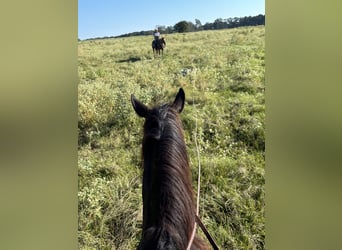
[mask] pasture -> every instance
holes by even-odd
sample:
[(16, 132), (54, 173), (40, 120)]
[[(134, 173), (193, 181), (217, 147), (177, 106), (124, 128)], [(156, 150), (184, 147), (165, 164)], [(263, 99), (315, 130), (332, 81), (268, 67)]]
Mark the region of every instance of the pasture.
[[(145, 104), (151, 105), (166, 101), (172, 102), (180, 86), (185, 90), (186, 101), (181, 116), (185, 133), (185, 139), (190, 161), (194, 191), (197, 192), (198, 160), (202, 167), (200, 203), (200, 217), (221, 249), (265, 249), (265, 34), (265, 26), (258, 26), (223, 30), (170, 34), (165, 36), (166, 44), (163, 57), (154, 58), (151, 46), (152, 36), (143, 36), (109, 39), (101, 39), (79, 42), (78, 49), (79, 98), (78, 103), (78, 181), (79, 185), (78, 200), (78, 240), (80, 249), (135, 249), (141, 237), (142, 221), (142, 190), (141, 148), (143, 119), (139, 118), (133, 110), (130, 99), (132, 93)], [(201, 156), (197, 159), (197, 148)]]

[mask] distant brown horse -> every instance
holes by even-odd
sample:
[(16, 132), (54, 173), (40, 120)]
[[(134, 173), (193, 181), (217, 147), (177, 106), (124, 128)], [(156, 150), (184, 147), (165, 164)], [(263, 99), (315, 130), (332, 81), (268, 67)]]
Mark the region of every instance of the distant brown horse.
[(152, 43), (152, 47), (154, 55), (154, 56), (159, 55), (163, 55), (163, 49), (165, 48), (166, 44), (164, 37), (161, 37), (161, 38), (157, 40), (153, 40)]
[[(185, 100), (185, 94), (182, 88), (179, 91), (173, 103), (161, 105), (150, 109), (138, 100), (132, 94), (131, 101), (135, 112), (141, 117), (145, 118), (144, 129), (144, 133), (142, 145), (143, 161), (143, 185), (142, 189), (143, 205), (143, 227), (141, 240), (137, 249), (142, 250), (159, 250), (163, 249), (174, 250), (185, 250), (188, 246), (195, 223), (195, 218), (196, 211), (193, 198), (193, 192), (191, 182), (191, 176), (188, 157), (185, 144), (183, 130), (179, 115), (183, 109)], [(192, 242), (191, 249), (210, 249), (203, 240), (196, 236)]]

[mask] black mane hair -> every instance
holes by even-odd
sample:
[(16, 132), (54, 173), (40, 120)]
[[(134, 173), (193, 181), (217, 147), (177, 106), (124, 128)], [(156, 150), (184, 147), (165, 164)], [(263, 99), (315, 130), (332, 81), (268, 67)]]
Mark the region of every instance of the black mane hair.
[[(143, 200), (143, 227), (142, 238), (137, 249), (186, 249), (190, 239), (195, 223), (195, 215), (196, 211), (194, 203), (189, 162), (184, 139), (184, 134), (179, 114), (183, 110), (185, 99), (184, 89), (180, 89), (173, 103), (161, 105), (153, 108), (149, 108), (143, 104), (132, 95), (131, 99), (133, 107), (138, 115), (145, 118), (144, 129), (144, 133), (142, 145), (143, 163), (143, 188), (142, 192)], [(195, 237), (191, 249), (209, 249), (205, 243), (199, 238)]]

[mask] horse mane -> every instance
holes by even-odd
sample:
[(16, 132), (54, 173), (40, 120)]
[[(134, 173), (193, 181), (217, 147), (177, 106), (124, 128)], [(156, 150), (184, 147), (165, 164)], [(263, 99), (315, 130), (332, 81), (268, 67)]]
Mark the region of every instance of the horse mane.
[[(145, 117), (143, 144), (142, 142), (143, 166), (143, 234), (138, 249), (186, 249), (188, 243), (195, 223), (195, 213), (194, 196), (191, 181), (191, 175), (186, 147), (184, 139), (184, 134), (179, 114), (183, 110), (185, 96), (183, 90), (180, 90), (173, 104), (166, 104), (149, 109), (138, 101), (132, 97), (132, 103), (138, 115)], [(199, 238), (195, 238), (192, 249), (206, 249), (206, 245)], [(183, 100), (179, 100), (179, 96), (183, 94)]]

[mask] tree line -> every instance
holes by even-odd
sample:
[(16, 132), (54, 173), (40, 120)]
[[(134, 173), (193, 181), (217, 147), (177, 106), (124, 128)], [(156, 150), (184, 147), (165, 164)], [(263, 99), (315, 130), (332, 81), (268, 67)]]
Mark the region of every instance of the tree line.
[[(208, 22), (203, 25), (199, 19), (195, 19), (195, 24), (190, 21), (185, 21), (185, 20), (177, 22), (174, 26), (158, 26), (159, 31), (163, 34), (194, 32), (204, 30), (213, 30), (226, 29), (246, 26), (250, 26), (265, 25), (265, 15), (260, 14), (256, 16), (250, 16), (229, 18), (225, 19), (221, 18), (216, 19), (213, 23), (208, 23)], [(154, 30), (148, 30), (146, 31), (133, 32), (117, 36), (111, 37), (93, 38), (98, 39), (113, 38), (134, 36), (151, 35)], [(92, 40), (91, 38), (86, 40)]]

